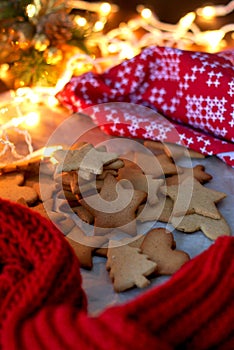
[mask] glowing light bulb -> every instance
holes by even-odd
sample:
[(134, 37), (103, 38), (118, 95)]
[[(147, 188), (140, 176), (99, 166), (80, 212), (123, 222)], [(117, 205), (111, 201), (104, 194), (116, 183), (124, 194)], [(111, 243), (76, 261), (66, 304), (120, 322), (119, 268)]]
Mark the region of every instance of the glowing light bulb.
[(18, 88), (16, 91), (16, 101), (21, 102), (22, 102), (26, 99), (28, 99), (30, 102), (35, 104), (39, 102), (40, 100), (40, 98), (38, 94), (34, 92), (33, 91), (31, 88), (27, 87), (21, 87), (23, 88)]
[(38, 125), (40, 121), (40, 117), (39, 113), (35, 112), (31, 112), (29, 113), (25, 116), (25, 120), (24, 122), (26, 126), (27, 127), (32, 128)]
[(30, 18), (34, 17), (37, 11), (36, 6), (33, 4), (29, 4), (28, 6), (27, 4), (26, 11), (26, 12), (29, 18)]
[(129, 20), (127, 24), (129, 28), (133, 31), (137, 29), (138, 29), (139, 26), (134, 19), (130, 19), (132, 20)]
[(197, 10), (198, 15), (202, 17), (207, 20), (209, 20), (215, 17), (216, 13), (215, 8), (212, 6), (206, 6)]
[(76, 24), (81, 27), (84, 27), (87, 23), (87, 22), (86, 18), (78, 16), (75, 18), (75, 20)]
[(109, 14), (111, 11), (111, 5), (107, 2), (105, 2), (101, 4), (100, 7), (100, 13), (105, 16)]
[(96, 32), (103, 30), (105, 23), (104, 23), (101, 21), (96, 21), (94, 25), (93, 31), (94, 30)]
[(135, 56), (136, 54), (135, 50), (134, 49), (132, 46), (126, 43), (123, 43), (122, 46), (120, 54), (120, 58), (123, 59), (127, 59), (125, 58), (129, 59)]
[(111, 53), (116, 53), (118, 50), (118, 48), (116, 44), (112, 43), (108, 45), (108, 52)]
[(16, 118), (12, 118), (9, 122), (4, 125), (4, 128), (9, 126), (18, 127), (22, 122), (23, 118), (21, 117), (14, 117)]
[(47, 100), (47, 105), (50, 107), (54, 107), (58, 105), (58, 101), (56, 97), (54, 96), (49, 96)]
[(33, 93), (30, 97), (30, 101), (35, 104), (39, 102), (39, 100), (40, 100), (38, 95), (34, 94)]
[(208, 31), (200, 33), (200, 35), (197, 35), (197, 43), (202, 45), (206, 45), (207, 51), (210, 52), (214, 52), (218, 50), (220, 43), (223, 38), (225, 34), (222, 30), (211, 30), (213, 31)]
[(3, 81), (8, 78), (9, 70), (9, 65), (7, 63), (3, 63), (0, 67), (0, 77)]
[(25, 82), (21, 80), (20, 79), (17, 83), (16, 81), (16, 85), (22, 87), (23, 87), (25, 86)]
[(148, 8), (144, 8), (143, 10), (142, 8), (141, 15), (144, 19), (149, 19), (152, 15), (152, 11)]
[(185, 16), (180, 19), (179, 24), (183, 29), (185, 29), (189, 28), (195, 19), (196, 16), (194, 12), (190, 12), (185, 15)]

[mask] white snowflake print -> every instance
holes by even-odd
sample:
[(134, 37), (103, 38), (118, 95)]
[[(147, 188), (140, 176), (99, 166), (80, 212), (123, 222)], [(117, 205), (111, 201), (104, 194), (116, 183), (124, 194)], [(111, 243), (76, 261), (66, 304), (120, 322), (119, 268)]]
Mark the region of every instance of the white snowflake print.
[(191, 96), (187, 95), (186, 98), (186, 108), (187, 112), (186, 115), (188, 118), (191, 125), (199, 128), (203, 128), (207, 130), (211, 130), (217, 135), (225, 136), (226, 132), (227, 132), (225, 128), (220, 128), (217, 126), (216, 128), (212, 127), (212, 124), (217, 123), (217, 125), (221, 125), (224, 120), (224, 113), (226, 110), (225, 105), (227, 101), (224, 97), (219, 100), (216, 96), (215, 98), (199, 96), (200, 97), (194, 96), (196, 95)]
[(151, 90), (151, 93), (148, 99), (149, 99), (150, 103), (154, 104), (155, 102), (159, 105), (161, 105), (164, 101), (164, 95), (166, 94), (166, 90), (163, 88), (158, 89), (158, 88), (154, 86)]
[(232, 97), (233, 95), (234, 97), (234, 79), (233, 77), (232, 82), (231, 80), (228, 84), (230, 88), (227, 93)]
[(173, 50), (165, 50), (163, 56), (161, 57), (156, 58), (156, 61), (152, 63), (150, 71), (150, 78), (148, 78), (152, 81), (157, 80), (164, 80), (179, 81), (180, 77), (180, 66), (179, 68), (180, 61), (180, 57), (181, 53)]
[(153, 122), (152, 120), (152, 122), (144, 126), (145, 131), (146, 131), (142, 136), (147, 139), (151, 139), (153, 140), (157, 139), (158, 140), (163, 141), (167, 140), (167, 133), (171, 132), (173, 128), (172, 123), (170, 126), (168, 123), (164, 123), (155, 121)]
[(213, 86), (215, 87), (219, 87), (220, 83), (220, 78), (224, 75), (220, 72), (216, 73), (212, 70), (213, 71), (208, 72), (209, 79), (206, 82), (206, 83), (208, 86), (209, 87)]

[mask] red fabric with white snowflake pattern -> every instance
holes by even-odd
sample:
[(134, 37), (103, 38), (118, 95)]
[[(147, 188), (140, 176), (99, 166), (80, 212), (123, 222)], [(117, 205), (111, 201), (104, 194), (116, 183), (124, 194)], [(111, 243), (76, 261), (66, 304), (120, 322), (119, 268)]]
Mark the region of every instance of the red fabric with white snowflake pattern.
[[(78, 77), (73, 77), (57, 95), (60, 102), (74, 112), (81, 112), (93, 105), (91, 116), (96, 124), (100, 125), (107, 132), (114, 135), (172, 142), (183, 145), (207, 155), (216, 155), (234, 168), (234, 50), (212, 54), (200, 52), (186, 51), (173, 48), (153, 46), (145, 49), (137, 56), (118, 65), (101, 74), (90, 72)], [(103, 114), (103, 108), (96, 107), (111, 102), (121, 102), (144, 106), (158, 112), (167, 118), (176, 130), (172, 131), (172, 126), (165, 128), (165, 123), (156, 112), (148, 115), (135, 114), (126, 112), (121, 113), (109, 110)]]

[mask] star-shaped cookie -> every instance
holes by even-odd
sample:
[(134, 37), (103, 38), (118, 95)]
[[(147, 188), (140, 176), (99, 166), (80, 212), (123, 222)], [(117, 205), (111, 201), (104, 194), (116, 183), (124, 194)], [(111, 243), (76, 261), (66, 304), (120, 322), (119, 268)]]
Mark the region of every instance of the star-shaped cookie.
[(226, 194), (206, 187), (201, 184), (195, 179), (191, 177), (187, 177), (178, 185), (168, 186), (163, 188), (164, 194), (168, 195), (174, 201), (173, 214), (175, 216), (182, 216), (188, 214), (196, 213), (205, 216), (215, 219), (220, 219), (221, 216), (215, 204), (221, 200), (226, 197)]
[(90, 173), (95, 174), (102, 174), (103, 170), (103, 165), (108, 164), (118, 159), (118, 155), (116, 153), (112, 153), (98, 150), (90, 144), (85, 144), (84, 146), (78, 149), (72, 150), (59, 150), (55, 151), (53, 155), (55, 159), (59, 162), (57, 168), (57, 172), (67, 172), (80, 169), (81, 171)]
[(182, 173), (167, 177), (166, 180), (166, 182), (167, 186), (176, 185), (179, 183), (181, 183), (185, 178), (189, 176), (193, 176), (195, 178), (201, 183), (203, 184), (211, 180), (212, 179), (212, 175), (208, 174), (210, 173), (205, 172), (205, 168), (203, 165), (199, 164), (191, 168), (189, 168), (181, 167)]
[(3, 198), (7, 199), (11, 201), (16, 202), (20, 199), (23, 198), (27, 204), (31, 204), (35, 203), (38, 197), (37, 192), (32, 188), (28, 186), (24, 186), (24, 177), (23, 173), (12, 172), (14, 173), (4, 174), (0, 176), (0, 197)]
[(204, 233), (205, 237), (206, 236), (212, 240), (214, 240), (221, 236), (226, 235), (230, 235), (230, 228), (225, 219), (221, 216), (221, 218), (217, 220), (218, 219), (214, 219), (197, 214), (189, 214), (191, 215), (186, 215), (183, 217), (173, 217), (171, 221), (172, 224), (177, 230), (182, 231), (187, 233), (191, 233), (200, 230)]

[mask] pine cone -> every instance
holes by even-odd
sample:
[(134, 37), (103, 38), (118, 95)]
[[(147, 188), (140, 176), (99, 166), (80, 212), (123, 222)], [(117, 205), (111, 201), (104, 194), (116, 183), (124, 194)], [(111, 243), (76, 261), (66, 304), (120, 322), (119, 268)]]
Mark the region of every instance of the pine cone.
[(60, 12), (52, 13), (48, 14), (48, 15), (43, 17), (39, 24), (38, 28), (40, 32), (45, 34), (48, 38), (50, 40), (50, 44), (53, 46), (57, 46), (65, 43), (72, 38), (72, 35), (73, 23), (67, 13), (63, 11), (58, 11)]

